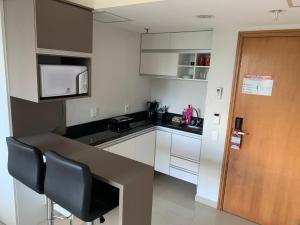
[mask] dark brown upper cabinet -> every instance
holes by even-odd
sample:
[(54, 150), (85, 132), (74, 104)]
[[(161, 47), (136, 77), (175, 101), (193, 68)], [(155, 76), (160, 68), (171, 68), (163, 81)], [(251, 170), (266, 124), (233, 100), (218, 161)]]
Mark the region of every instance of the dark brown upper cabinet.
[(91, 53), (92, 51), (92, 43), (93, 21), (93, 15), (90, 10), (73, 5), (67, 4), (67, 3), (55, 0), (36, 0), (36, 26), (37, 44), (37, 48), (46, 49), (51, 49), (69, 51)]

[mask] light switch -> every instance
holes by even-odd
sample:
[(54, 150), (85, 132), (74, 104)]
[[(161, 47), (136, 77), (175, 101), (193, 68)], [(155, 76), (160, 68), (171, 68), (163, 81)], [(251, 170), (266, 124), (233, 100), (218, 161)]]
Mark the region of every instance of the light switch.
[(130, 111), (130, 105), (129, 104), (125, 104), (124, 111), (124, 113), (129, 113)]
[(96, 118), (99, 114), (99, 108), (97, 107), (93, 108), (91, 108), (90, 111), (90, 117), (92, 118)]
[(222, 98), (223, 92), (223, 88), (222, 87), (218, 87), (216, 90), (217, 96), (217, 98), (221, 100)]
[(220, 114), (216, 113), (214, 115), (213, 123), (219, 125), (220, 123)]

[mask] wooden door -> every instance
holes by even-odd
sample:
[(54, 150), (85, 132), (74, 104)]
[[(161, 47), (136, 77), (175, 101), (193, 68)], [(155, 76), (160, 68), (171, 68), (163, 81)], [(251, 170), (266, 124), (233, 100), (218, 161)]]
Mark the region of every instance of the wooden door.
[[(249, 35), (241, 38), (242, 42), (237, 71), (237, 80), (232, 121), (237, 117), (244, 118), (243, 131), (250, 133), (243, 138), (242, 149), (238, 151), (228, 150), (228, 161), (226, 181), (223, 203), (223, 210), (263, 225), (298, 225), (300, 220), (300, 89), (300, 32), (286, 32), (280, 33), (276, 32), (263, 35)], [(245, 74), (272, 76), (274, 82), (272, 96), (251, 95), (242, 93), (243, 78)]]

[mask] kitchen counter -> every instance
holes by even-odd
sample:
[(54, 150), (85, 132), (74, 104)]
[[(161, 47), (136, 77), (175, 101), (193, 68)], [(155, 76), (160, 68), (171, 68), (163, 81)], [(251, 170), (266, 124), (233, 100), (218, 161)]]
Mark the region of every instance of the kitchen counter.
[(116, 132), (109, 129), (108, 126), (110, 119), (103, 120), (75, 126), (68, 128), (70, 132), (67, 132), (66, 137), (74, 139), (80, 142), (94, 146), (97, 146), (120, 138), (152, 128), (154, 129), (157, 126), (165, 127), (167, 128), (174, 129), (191, 133), (199, 135), (202, 135), (202, 128), (203, 122), (198, 129), (187, 127), (189, 126), (179, 126), (173, 125), (170, 119), (165, 122), (153, 121), (149, 120), (145, 114), (145, 112), (141, 112), (139, 113), (131, 114), (130, 117), (134, 118), (132, 123), (130, 123), (130, 129), (120, 132)]
[(86, 144), (61, 136), (51, 133), (50, 133), (18, 138), (22, 142), (40, 149), (43, 153), (52, 150), (70, 159), (83, 163), (89, 167), (94, 177), (116, 187), (120, 190), (119, 208), (120, 212), (120, 216), (119, 225), (150, 225), (151, 223), (152, 202), (154, 169), (150, 166), (106, 151), (100, 151), (96, 148)]

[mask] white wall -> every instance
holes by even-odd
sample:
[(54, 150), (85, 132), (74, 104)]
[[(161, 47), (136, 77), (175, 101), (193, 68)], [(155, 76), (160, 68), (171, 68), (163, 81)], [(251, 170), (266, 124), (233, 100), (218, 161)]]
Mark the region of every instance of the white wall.
[[(214, 30), (211, 65), (210, 73), (208, 79), (207, 95), (205, 108), (203, 138), (200, 168), (200, 172), (196, 199), (203, 203), (216, 207), (217, 205), (219, 188), (220, 178), (224, 147), (227, 125), (227, 121), (229, 109), (232, 83), (234, 71), (235, 58), (238, 32), (236, 30), (226, 29), (225, 30), (219, 29)], [(219, 113), (221, 116), (220, 126), (213, 123), (213, 117), (215, 113)], [(221, 100), (217, 99), (216, 90), (219, 87), (223, 87), (223, 96)], [(213, 139), (212, 136), (213, 131), (217, 133), (217, 139)]]
[[(299, 29), (300, 25), (290, 25), (259, 27), (230, 28), (216, 29), (214, 31), (211, 66), (210, 73), (208, 77), (207, 97), (206, 100), (204, 122), (203, 141), (199, 176), (196, 200), (211, 206), (216, 207), (217, 205), (222, 168), (222, 163), (224, 151), (227, 127), (228, 115), (230, 105), (231, 93), (235, 62), (237, 41), (239, 31), (269, 30), (292, 29)], [(218, 100), (216, 97), (216, 87), (224, 87), (224, 92), (222, 100)], [(221, 121), (220, 125), (215, 125), (213, 122), (213, 113), (221, 113)], [(212, 137), (212, 133), (217, 131), (218, 135), (216, 141)]]
[(1, 0), (0, 3), (0, 14), (1, 12), (0, 21), (0, 122), (1, 126), (0, 133), (0, 182), (0, 221), (1, 221), (9, 225), (16, 225), (16, 214), (14, 192), (14, 183), (12, 177), (8, 174), (7, 169), (7, 148), (6, 144), (5, 137), (10, 136), (10, 124), (8, 98), (6, 82), (7, 82), (6, 76), (5, 63), (5, 58), (3, 42), (3, 28), (4, 30), (3, 21), (3, 1)]
[(204, 113), (205, 104), (207, 88), (207, 82), (185, 81), (177, 80), (157, 79), (153, 79), (151, 85), (151, 100), (158, 100), (161, 104), (169, 106), (169, 112), (181, 114), (184, 108), (186, 108), (189, 103), (194, 107), (199, 110), (200, 109), (201, 116), (203, 117)]
[[(67, 124), (68, 126), (106, 118), (122, 114), (124, 114), (125, 103), (130, 105), (130, 112), (136, 112), (146, 109), (146, 102), (150, 100), (150, 82), (149, 78), (139, 76), (140, 46), (140, 35), (137, 33), (130, 32), (108, 25), (94, 21), (94, 28), (93, 52), (92, 73), (92, 97), (84, 99), (68, 100), (66, 105), (67, 111)], [(90, 118), (90, 108), (99, 107), (100, 114), (95, 118)]]

